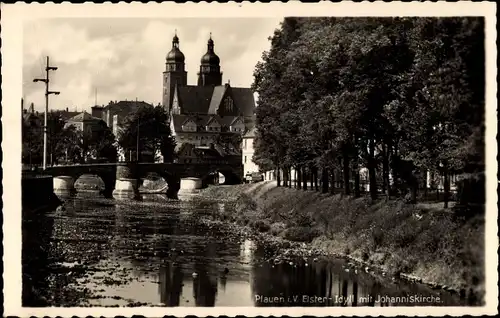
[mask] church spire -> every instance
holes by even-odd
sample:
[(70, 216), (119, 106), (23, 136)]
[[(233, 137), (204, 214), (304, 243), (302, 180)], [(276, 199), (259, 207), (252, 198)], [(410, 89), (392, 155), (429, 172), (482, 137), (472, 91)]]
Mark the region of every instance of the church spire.
[(198, 74), (198, 86), (216, 86), (222, 84), (222, 74), (220, 71), (220, 59), (214, 51), (214, 42), (212, 38), (212, 33), (210, 32), (209, 38), (207, 44), (207, 51), (202, 57), (200, 63), (200, 71)]

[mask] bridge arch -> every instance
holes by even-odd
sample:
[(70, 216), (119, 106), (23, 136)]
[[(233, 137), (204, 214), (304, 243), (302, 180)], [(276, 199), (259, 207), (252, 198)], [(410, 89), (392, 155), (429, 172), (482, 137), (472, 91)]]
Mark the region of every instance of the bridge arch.
[(174, 172), (166, 168), (161, 165), (145, 165), (140, 168), (138, 175), (141, 180), (141, 182), (150, 175), (154, 174), (161, 178), (165, 181), (167, 185), (166, 189), (163, 189), (164, 191), (159, 192), (167, 195), (167, 197), (176, 199), (178, 191), (180, 188), (180, 177)]
[(56, 192), (67, 193), (76, 193), (75, 184), (83, 175), (93, 175), (98, 177), (103, 182), (103, 187), (98, 190), (107, 197), (113, 196), (111, 195), (115, 187), (116, 177), (116, 165), (111, 165), (89, 165), (57, 166), (51, 167), (47, 169), (47, 173), (51, 174), (54, 179), (54, 189)]
[(218, 184), (220, 184), (229, 185), (241, 183), (242, 179), (239, 172), (235, 169), (231, 167), (221, 166), (223, 167), (211, 167), (206, 174), (203, 175), (201, 179), (202, 179), (203, 184), (209, 184), (213, 175), (216, 174), (222, 174), (224, 178), (224, 182)]

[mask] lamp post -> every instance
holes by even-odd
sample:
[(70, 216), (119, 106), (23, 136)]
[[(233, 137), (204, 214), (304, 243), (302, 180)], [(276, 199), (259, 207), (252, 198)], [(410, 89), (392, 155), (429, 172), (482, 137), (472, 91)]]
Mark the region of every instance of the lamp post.
[(54, 71), (58, 69), (57, 67), (53, 67), (49, 66), (49, 58), (47, 55), (46, 60), (46, 77), (43, 79), (34, 79), (33, 82), (41, 82), (45, 83), (45, 101), (44, 124), (44, 133), (43, 156), (43, 169), (46, 170), (47, 158), (47, 139), (48, 129), (47, 125), (48, 117), (48, 98), (50, 94), (59, 95), (60, 92), (53, 91), (49, 91), (49, 71)]

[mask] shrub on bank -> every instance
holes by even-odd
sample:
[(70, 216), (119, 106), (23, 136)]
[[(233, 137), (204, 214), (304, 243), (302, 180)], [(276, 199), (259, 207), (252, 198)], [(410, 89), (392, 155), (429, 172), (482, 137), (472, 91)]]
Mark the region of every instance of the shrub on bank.
[(281, 234), (281, 236), (285, 239), (292, 241), (299, 242), (310, 242), (315, 238), (319, 236), (320, 234), (318, 230), (310, 227), (306, 227), (296, 226), (294, 227), (288, 228), (284, 230)]
[(313, 246), (324, 248), (331, 252), (342, 253), (382, 267), (391, 274), (397, 276), (401, 273), (411, 274), (422, 278), (426, 281), (438, 282), (457, 288), (468, 286), (475, 286), (477, 295), (483, 294), (484, 274), (484, 215), (479, 215), (472, 218), (461, 218), (445, 210), (426, 210), (410, 204), (405, 204), (404, 200), (371, 202), (368, 198), (355, 198), (338, 195), (326, 195), (310, 191), (300, 191), (283, 187), (265, 188), (256, 186), (251, 190), (241, 188), (236, 210), (232, 212), (240, 224), (250, 224), (257, 230), (280, 236), (290, 241), (309, 242), (313, 241)]

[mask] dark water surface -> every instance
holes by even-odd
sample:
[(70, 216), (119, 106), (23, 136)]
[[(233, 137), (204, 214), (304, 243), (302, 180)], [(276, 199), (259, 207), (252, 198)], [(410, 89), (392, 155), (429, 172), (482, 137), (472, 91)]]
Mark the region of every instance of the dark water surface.
[[(462, 305), (457, 296), (418, 285), (392, 281), (382, 282), (359, 270), (347, 267), (344, 261), (321, 261), (303, 260), (299, 262), (275, 264), (267, 260), (273, 251), (261, 243), (236, 233), (231, 227), (220, 227), (204, 221), (219, 209), (225, 208), (223, 203), (192, 200), (170, 201), (161, 196), (145, 196), (142, 202), (105, 199), (94, 193), (79, 193), (76, 198), (66, 199), (66, 211), (53, 212), (37, 217), (26, 218), (23, 224), (23, 306), (278, 306), (345, 306)], [(407, 299), (384, 299), (389, 302), (379, 302), (379, 297), (397, 297), (406, 295)], [(426, 300), (420, 297), (433, 295)]]

